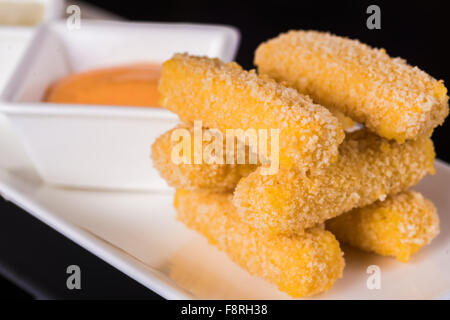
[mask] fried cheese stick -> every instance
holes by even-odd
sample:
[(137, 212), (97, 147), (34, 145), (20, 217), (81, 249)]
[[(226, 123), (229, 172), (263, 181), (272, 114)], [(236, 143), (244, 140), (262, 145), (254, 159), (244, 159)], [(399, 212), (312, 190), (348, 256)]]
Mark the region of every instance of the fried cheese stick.
[[(221, 154), (214, 154), (206, 151), (214, 141), (202, 142), (202, 162), (195, 165), (194, 156), (194, 127), (187, 125), (180, 125), (158, 137), (152, 146), (152, 155), (153, 165), (170, 186), (177, 188), (181, 188), (190, 190), (195, 189), (207, 189), (217, 192), (223, 192), (233, 190), (241, 178), (246, 176), (257, 168), (257, 164), (249, 164), (249, 150), (246, 148), (245, 164), (237, 164), (237, 148), (234, 149), (234, 164), (226, 164), (226, 158), (227, 152), (225, 143), (223, 143)], [(190, 138), (189, 147), (191, 150), (187, 163), (177, 162), (174, 156), (183, 156), (182, 154), (173, 154), (179, 150), (175, 147), (180, 144), (182, 136), (177, 134), (177, 130), (185, 130), (179, 134), (187, 132)], [(202, 137), (204, 137), (207, 129), (202, 128)]]
[(366, 207), (354, 209), (326, 222), (326, 228), (334, 234), (339, 241), (364, 250), (386, 256), (393, 256), (403, 262), (408, 262), (413, 254), (426, 245), (439, 234), (439, 218), (433, 204), (420, 193), (412, 191), (407, 191), (388, 197), (383, 201), (378, 201)]
[(207, 238), (209, 242), (225, 252), (233, 261), (245, 269), (251, 274), (262, 277), (278, 286), (279, 290), (287, 293), (293, 297), (304, 297), (327, 291), (342, 275), (345, 263), (339, 244), (335, 237), (329, 232), (320, 227), (316, 227), (305, 231), (303, 234), (286, 237), (259, 233), (250, 226), (241, 222), (231, 201), (232, 195), (224, 193), (216, 194), (205, 191), (196, 191), (176, 190), (174, 205), (178, 214), (176, 218), (188, 227), (195, 230)]
[(295, 170), (281, 170), (276, 175), (266, 176), (260, 174), (258, 169), (239, 181), (235, 191), (233, 202), (238, 207), (243, 220), (256, 228), (275, 233), (295, 233), (337, 216), (354, 208), (368, 205), (391, 194), (397, 193), (405, 190), (419, 182), (428, 173), (434, 173), (434, 148), (431, 139), (423, 137), (401, 144), (380, 137), (370, 132), (365, 128), (348, 134), (344, 142), (339, 149), (339, 157), (337, 162), (324, 169), (320, 175), (306, 175)]
[(310, 98), (265, 76), (260, 77), (253, 71), (245, 71), (237, 63), (224, 63), (216, 59), (191, 56), (184, 54), (177, 54), (163, 64), (159, 88), (162, 99), (162, 106), (178, 114), (183, 122), (192, 123), (196, 120), (202, 120), (205, 127), (216, 128), (225, 133), (227, 129), (252, 130), (279, 130), (279, 139), (272, 139), (268, 145), (272, 145), (272, 140), (278, 140), (280, 167), (288, 168), (294, 166), (307, 169), (325, 167), (337, 159), (338, 146), (344, 139), (343, 130), (338, 120), (325, 108), (312, 102)]
[(410, 66), (402, 58), (392, 58), (382, 49), (375, 49), (358, 41), (318, 31), (290, 31), (261, 44), (256, 50), (255, 61), (259, 73), (267, 75), (279, 81), (285, 81), (302, 93), (310, 95), (315, 102), (341, 110), (353, 119), (364, 124), (371, 130), (384, 137), (401, 143), (408, 139), (414, 139), (422, 135), (431, 135), (433, 129), (442, 123), (448, 114), (448, 101), (447, 90), (442, 81), (437, 80), (418, 68)]

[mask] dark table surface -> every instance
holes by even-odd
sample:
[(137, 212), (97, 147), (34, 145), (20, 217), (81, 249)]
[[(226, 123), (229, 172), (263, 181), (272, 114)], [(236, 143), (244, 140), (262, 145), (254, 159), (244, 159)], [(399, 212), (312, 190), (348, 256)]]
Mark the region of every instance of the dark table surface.
[[(278, 0), (269, 5), (238, 1), (215, 2), (209, 1), (130, 1), (93, 0), (88, 2), (132, 20), (161, 21), (182, 21), (227, 24), (237, 26), (242, 33), (241, 46), (236, 60), (246, 68), (252, 68), (253, 52), (259, 43), (289, 29), (311, 29), (324, 30), (358, 39), (373, 46), (386, 48), (391, 55), (404, 57), (412, 65), (417, 65), (435, 77), (450, 84), (450, 61), (448, 57), (448, 8), (447, 1), (310, 1), (290, 1)], [(124, 299), (128, 298), (147, 299), (161, 298), (20, 209), (4, 200), (0, 200), (0, 295), (13, 298), (63, 299), (92, 299), (99, 298)], [(450, 163), (450, 148), (448, 142), (450, 127), (449, 122), (437, 129), (433, 135), (438, 157)], [(365, 23), (367, 18), (366, 9), (369, 4), (379, 4), (382, 14), (382, 30), (367, 30)], [(66, 286), (66, 267), (73, 264), (79, 265), (82, 272), (82, 290), (68, 290)]]
[[(2, 221), (0, 225), (0, 273), (3, 277), (0, 281), (0, 295), (18, 298), (53, 299), (162, 299), (160, 297), (87, 251), (11, 203), (1, 200), (0, 209)], [(66, 270), (69, 265), (78, 265), (81, 270), (81, 290), (69, 290), (66, 285), (67, 275)]]

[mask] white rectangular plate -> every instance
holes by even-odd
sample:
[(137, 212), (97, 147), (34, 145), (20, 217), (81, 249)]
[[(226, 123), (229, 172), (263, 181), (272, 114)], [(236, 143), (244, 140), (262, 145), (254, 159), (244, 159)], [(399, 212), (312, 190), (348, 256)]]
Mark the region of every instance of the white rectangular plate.
[[(5, 170), (0, 170), (0, 193), (5, 197), (66, 236), (142, 284), (166, 298), (173, 299), (290, 299), (274, 286), (259, 278), (251, 276), (228, 259), (226, 255), (207, 243), (207, 241), (175, 220), (175, 214), (172, 204), (173, 192), (144, 193), (85, 191), (50, 187), (37, 180), (26, 177), (20, 171), (13, 175)], [(425, 178), (415, 189), (422, 192), (436, 204), (441, 220), (441, 233), (432, 243), (413, 257), (410, 263), (404, 264), (393, 259), (365, 253), (344, 247), (346, 264), (344, 275), (329, 292), (313, 298), (320, 299), (450, 299), (450, 198), (448, 193), (450, 189), (450, 166), (440, 161), (436, 161), (437, 174)], [(381, 269), (381, 290), (369, 290), (365, 284), (369, 276), (366, 272), (368, 265), (378, 265)]]

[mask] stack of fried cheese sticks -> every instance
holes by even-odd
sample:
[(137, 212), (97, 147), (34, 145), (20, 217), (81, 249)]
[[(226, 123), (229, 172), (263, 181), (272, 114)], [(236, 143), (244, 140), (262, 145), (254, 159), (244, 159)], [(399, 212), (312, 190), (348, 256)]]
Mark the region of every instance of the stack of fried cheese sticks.
[[(416, 184), (428, 173), (434, 173), (434, 147), (430, 136), (434, 128), (443, 122), (448, 113), (448, 95), (444, 85), (416, 67), (409, 66), (404, 60), (389, 57), (384, 50), (374, 49), (357, 41), (315, 31), (290, 31), (260, 45), (256, 52), (255, 60), (259, 73), (244, 70), (235, 63), (224, 63), (216, 59), (178, 54), (164, 63), (159, 87), (164, 107), (178, 114), (183, 123), (157, 139), (152, 148), (153, 163), (167, 182), (177, 189), (174, 204), (181, 222), (200, 233), (248, 272), (266, 279), (293, 297), (304, 297), (327, 291), (343, 273), (345, 264), (339, 241), (367, 251), (394, 257), (405, 262), (439, 233), (439, 219), (432, 203), (419, 193), (408, 189)], [(201, 121), (200, 137), (211, 136), (210, 130), (224, 134), (228, 129), (245, 130), (279, 129), (277, 171), (267, 174), (267, 150), (245, 140), (244, 152), (258, 155), (259, 162), (253, 164), (236, 162), (236, 149), (225, 149), (224, 144), (211, 155), (211, 143), (201, 144), (197, 151), (191, 144), (181, 161), (174, 160), (179, 153), (180, 136), (195, 135), (195, 121)], [(346, 134), (343, 129), (355, 119), (366, 127)], [(203, 162), (195, 161), (200, 151)]]

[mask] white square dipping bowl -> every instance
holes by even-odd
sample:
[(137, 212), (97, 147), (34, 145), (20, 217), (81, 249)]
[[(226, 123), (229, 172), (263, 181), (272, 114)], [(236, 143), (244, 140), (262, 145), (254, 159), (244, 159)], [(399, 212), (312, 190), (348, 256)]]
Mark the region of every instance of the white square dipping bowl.
[(157, 136), (178, 124), (177, 116), (161, 108), (132, 107), (42, 103), (42, 98), (48, 86), (59, 79), (72, 73), (97, 68), (141, 62), (161, 63), (177, 52), (187, 52), (191, 54), (217, 57), (227, 62), (234, 58), (239, 42), (239, 33), (234, 27), (193, 24), (161, 23), (138, 23), (103, 21), (82, 21), (80, 29), (68, 30), (65, 19), (42, 25), (36, 33), (0, 97), (0, 109), (10, 120), (13, 127), (22, 141), (38, 173), (46, 183), (57, 186), (100, 189), (145, 190), (168, 189), (167, 185), (154, 168), (150, 158), (151, 146)]

